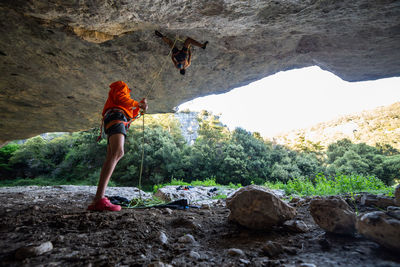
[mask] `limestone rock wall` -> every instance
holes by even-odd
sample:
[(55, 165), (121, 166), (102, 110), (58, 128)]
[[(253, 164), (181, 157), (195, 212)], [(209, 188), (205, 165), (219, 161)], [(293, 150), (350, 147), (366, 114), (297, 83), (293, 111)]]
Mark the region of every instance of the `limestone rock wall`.
[(178, 112), (174, 114), (176, 115), (175, 116), (179, 121), (181, 125), (180, 129), (181, 129), (182, 134), (187, 144), (192, 145), (197, 138), (198, 137), (199, 121), (197, 120), (199, 112)]
[[(167, 60), (164, 70), (154, 84), (154, 90), (149, 93), (150, 113), (168, 112), (184, 101), (212, 93), (221, 93), (283, 70), (317, 65), (349, 81), (367, 80), (400, 75), (400, 2), (389, 0), (374, 1), (370, 0), (341, 1), (335, 0), (266, 0), (262, 1), (198, 0), (147, 1), (141, 0), (108, 1), (70, 0), (2, 0), (0, 4), (0, 142), (30, 137), (43, 132), (60, 131), (78, 131), (99, 125), (101, 109), (107, 97), (108, 85), (113, 81), (124, 80), (132, 87), (134, 97), (140, 98), (146, 95), (163, 63)], [(185, 76), (180, 75), (167, 57), (169, 48), (153, 35), (155, 28), (173, 38), (177, 35), (180, 39), (190, 36), (202, 42), (206, 40), (210, 42), (206, 50), (194, 48), (193, 63)]]

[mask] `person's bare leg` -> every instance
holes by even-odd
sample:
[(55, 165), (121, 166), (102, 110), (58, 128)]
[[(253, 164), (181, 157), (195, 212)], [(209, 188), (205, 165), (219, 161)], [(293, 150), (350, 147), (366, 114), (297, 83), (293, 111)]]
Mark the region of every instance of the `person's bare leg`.
[(189, 48), (190, 45), (192, 45), (203, 48), (207, 45), (208, 42), (206, 42), (203, 44), (202, 44), (199, 42), (189, 37), (187, 37), (184, 43), (184, 47)]
[(96, 194), (93, 202), (97, 201), (104, 197), (106, 188), (113, 172), (118, 161), (123, 157), (124, 153), (124, 142), (125, 136), (122, 134), (115, 134), (109, 137), (109, 143), (107, 147), (107, 155), (101, 171), (98, 185)]
[(163, 36), (162, 39), (165, 43), (169, 45), (170, 48), (172, 48), (174, 44), (174, 42), (167, 37), (165, 36)]

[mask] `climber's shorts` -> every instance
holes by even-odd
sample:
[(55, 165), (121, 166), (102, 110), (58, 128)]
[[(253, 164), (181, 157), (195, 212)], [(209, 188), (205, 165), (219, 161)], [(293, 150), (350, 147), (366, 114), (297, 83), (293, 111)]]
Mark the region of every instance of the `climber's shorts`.
[[(126, 138), (128, 127), (129, 126), (125, 126), (121, 121), (121, 123), (117, 123), (110, 126), (109, 128), (105, 129), (105, 134), (107, 134), (107, 142), (111, 136), (115, 134), (123, 134)], [(122, 112), (115, 111), (117, 112), (111, 112), (107, 114), (106, 115), (104, 119), (104, 124), (105, 126), (112, 121), (117, 120), (127, 122), (128, 120)]]
[(173, 54), (175, 59), (179, 62), (182, 62), (186, 60), (188, 53), (188, 48), (184, 47), (180, 50), (175, 47), (174, 47), (172, 51)]

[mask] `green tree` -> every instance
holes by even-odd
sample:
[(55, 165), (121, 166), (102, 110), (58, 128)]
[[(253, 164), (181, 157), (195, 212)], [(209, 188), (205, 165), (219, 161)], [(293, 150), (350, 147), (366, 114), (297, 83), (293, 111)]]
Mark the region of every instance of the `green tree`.
[(42, 137), (39, 136), (29, 139), (21, 146), (19, 150), (15, 151), (13, 155), (10, 159), (10, 165), (17, 170), (16, 174), (20, 177), (24, 177), (33, 178), (43, 173), (48, 173), (54, 168), (54, 164), (46, 157), (45, 149), (46, 145), (46, 141)]
[(0, 180), (13, 178), (12, 177), (12, 171), (13, 169), (9, 161), (13, 154), (19, 149), (19, 145), (11, 143), (6, 145), (1, 148), (0, 149)]
[(389, 156), (385, 158), (382, 164), (383, 173), (382, 174), (382, 175), (378, 177), (386, 184), (391, 185), (393, 184), (394, 179), (400, 179), (400, 154), (396, 154), (398, 155)]

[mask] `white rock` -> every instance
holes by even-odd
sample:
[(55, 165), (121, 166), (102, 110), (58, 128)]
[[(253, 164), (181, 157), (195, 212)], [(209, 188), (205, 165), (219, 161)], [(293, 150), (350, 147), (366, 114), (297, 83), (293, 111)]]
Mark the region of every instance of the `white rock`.
[(53, 244), (49, 241), (42, 244), (38, 246), (31, 246), (23, 247), (17, 250), (15, 254), (15, 258), (19, 260), (22, 260), (26, 258), (38, 256), (50, 251), (53, 249)]
[(159, 234), (159, 238), (158, 236), (160, 242), (162, 243), (160, 244), (164, 244), (163, 245), (168, 243), (168, 238), (165, 233), (161, 231)]
[(296, 214), (296, 209), (290, 206), (280, 199), (271, 191), (263, 187), (255, 185), (250, 185), (240, 189), (226, 201), (227, 206), (230, 210), (229, 219), (251, 229), (257, 229), (261, 230), (265, 229), (269, 229), (274, 225), (280, 224), (287, 220), (292, 219)]
[(310, 204), (310, 212), (316, 224), (317, 224), (323, 229), (328, 232), (336, 233), (341, 234), (351, 234), (355, 232), (355, 225), (356, 217), (350, 206), (341, 198), (335, 196), (331, 197), (317, 198), (313, 199)]
[(165, 187), (158, 189), (155, 196), (163, 200), (168, 202), (184, 198), (188, 200), (193, 204), (195, 203), (200, 204), (206, 204), (210, 205), (219, 201), (211, 199), (214, 195), (215, 196), (219, 194), (223, 194), (227, 195), (235, 190), (228, 188), (218, 188), (218, 190), (210, 192), (214, 187), (197, 186), (188, 188), (188, 190), (177, 190), (178, 186), (165, 186)]
[(356, 228), (359, 233), (372, 240), (387, 248), (391, 249), (395, 251), (400, 252), (400, 220), (388, 215), (384, 212), (380, 211), (376, 211), (362, 215), (357, 218)]

